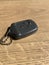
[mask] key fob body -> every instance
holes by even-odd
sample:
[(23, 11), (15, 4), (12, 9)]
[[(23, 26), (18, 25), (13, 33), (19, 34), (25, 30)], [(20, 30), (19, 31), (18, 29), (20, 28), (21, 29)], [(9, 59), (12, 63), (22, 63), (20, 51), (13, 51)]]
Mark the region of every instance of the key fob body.
[(38, 27), (34, 21), (32, 20), (22, 20), (24, 21), (15, 22), (17, 23), (12, 23), (9, 30), (8, 36), (15, 40), (20, 39), (32, 34), (33, 33), (37, 31)]

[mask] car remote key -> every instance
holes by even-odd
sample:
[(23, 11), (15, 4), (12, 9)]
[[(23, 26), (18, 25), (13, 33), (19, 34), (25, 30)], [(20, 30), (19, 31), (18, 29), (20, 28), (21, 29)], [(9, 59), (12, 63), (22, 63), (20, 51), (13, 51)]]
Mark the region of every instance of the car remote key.
[[(28, 36), (37, 31), (38, 27), (34, 21), (29, 19), (30, 20), (25, 20), (14, 23), (12, 23), (10, 27), (8, 27), (7, 31), (2, 39), (3, 41), (3, 38), (7, 36), (8, 38), (9, 36), (11, 40), (17, 40)], [(2, 40), (1, 45), (3, 42)], [(1, 40), (0, 39), (0, 41), (1, 41)], [(5, 40), (4, 41), (5, 43)], [(11, 43), (11, 42), (10, 41), (10, 43)]]

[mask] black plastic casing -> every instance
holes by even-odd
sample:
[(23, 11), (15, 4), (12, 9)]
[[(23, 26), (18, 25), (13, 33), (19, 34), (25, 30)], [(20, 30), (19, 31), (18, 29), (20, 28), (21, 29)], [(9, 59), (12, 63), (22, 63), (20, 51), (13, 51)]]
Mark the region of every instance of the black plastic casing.
[(20, 39), (32, 34), (38, 30), (38, 26), (36, 24), (33, 20), (24, 20), (22, 21), (21, 21), (14, 23), (11, 24), (10, 29), (8, 35), (9, 36), (13, 39), (15, 40)]

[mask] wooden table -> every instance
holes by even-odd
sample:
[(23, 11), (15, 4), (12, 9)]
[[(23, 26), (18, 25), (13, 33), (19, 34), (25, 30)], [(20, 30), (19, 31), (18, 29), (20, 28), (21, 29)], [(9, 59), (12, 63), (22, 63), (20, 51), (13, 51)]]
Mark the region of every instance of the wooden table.
[(11, 45), (7, 46), (6, 45), (4, 46), (5, 45), (0, 45), (0, 65), (49, 65), (49, 0), (0, 0), (0, 38), (3, 36), (7, 29), (11, 24), (11, 23), (27, 19), (31, 19), (35, 21), (37, 23), (38, 27), (38, 31), (34, 34), (28, 37), (24, 38), (20, 40), (13, 41)]

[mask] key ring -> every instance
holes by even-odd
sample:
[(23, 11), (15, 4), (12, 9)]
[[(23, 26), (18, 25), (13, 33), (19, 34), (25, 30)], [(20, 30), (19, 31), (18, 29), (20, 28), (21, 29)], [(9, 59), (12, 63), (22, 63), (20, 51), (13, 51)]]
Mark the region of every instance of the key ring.
[[(12, 43), (12, 39), (8, 36), (9, 31), (10, 33), (10, 28), (9, 26), (5, 34), (0, 40), (0, 44), (3, 45), (10, 45)], [(10, 38), (10, 42), (8, 43), (6, 42), (8, 38)]]
[[(12, 43), (12, 39), (11, 38), (7, 36), (8, 37), (2, 37), (0, 40), (0, 44), (3, 45), (10, 45)], [(10, 43), (6, 42), (8, 38), (10, 38), (10, 42), (8, 42)]]

